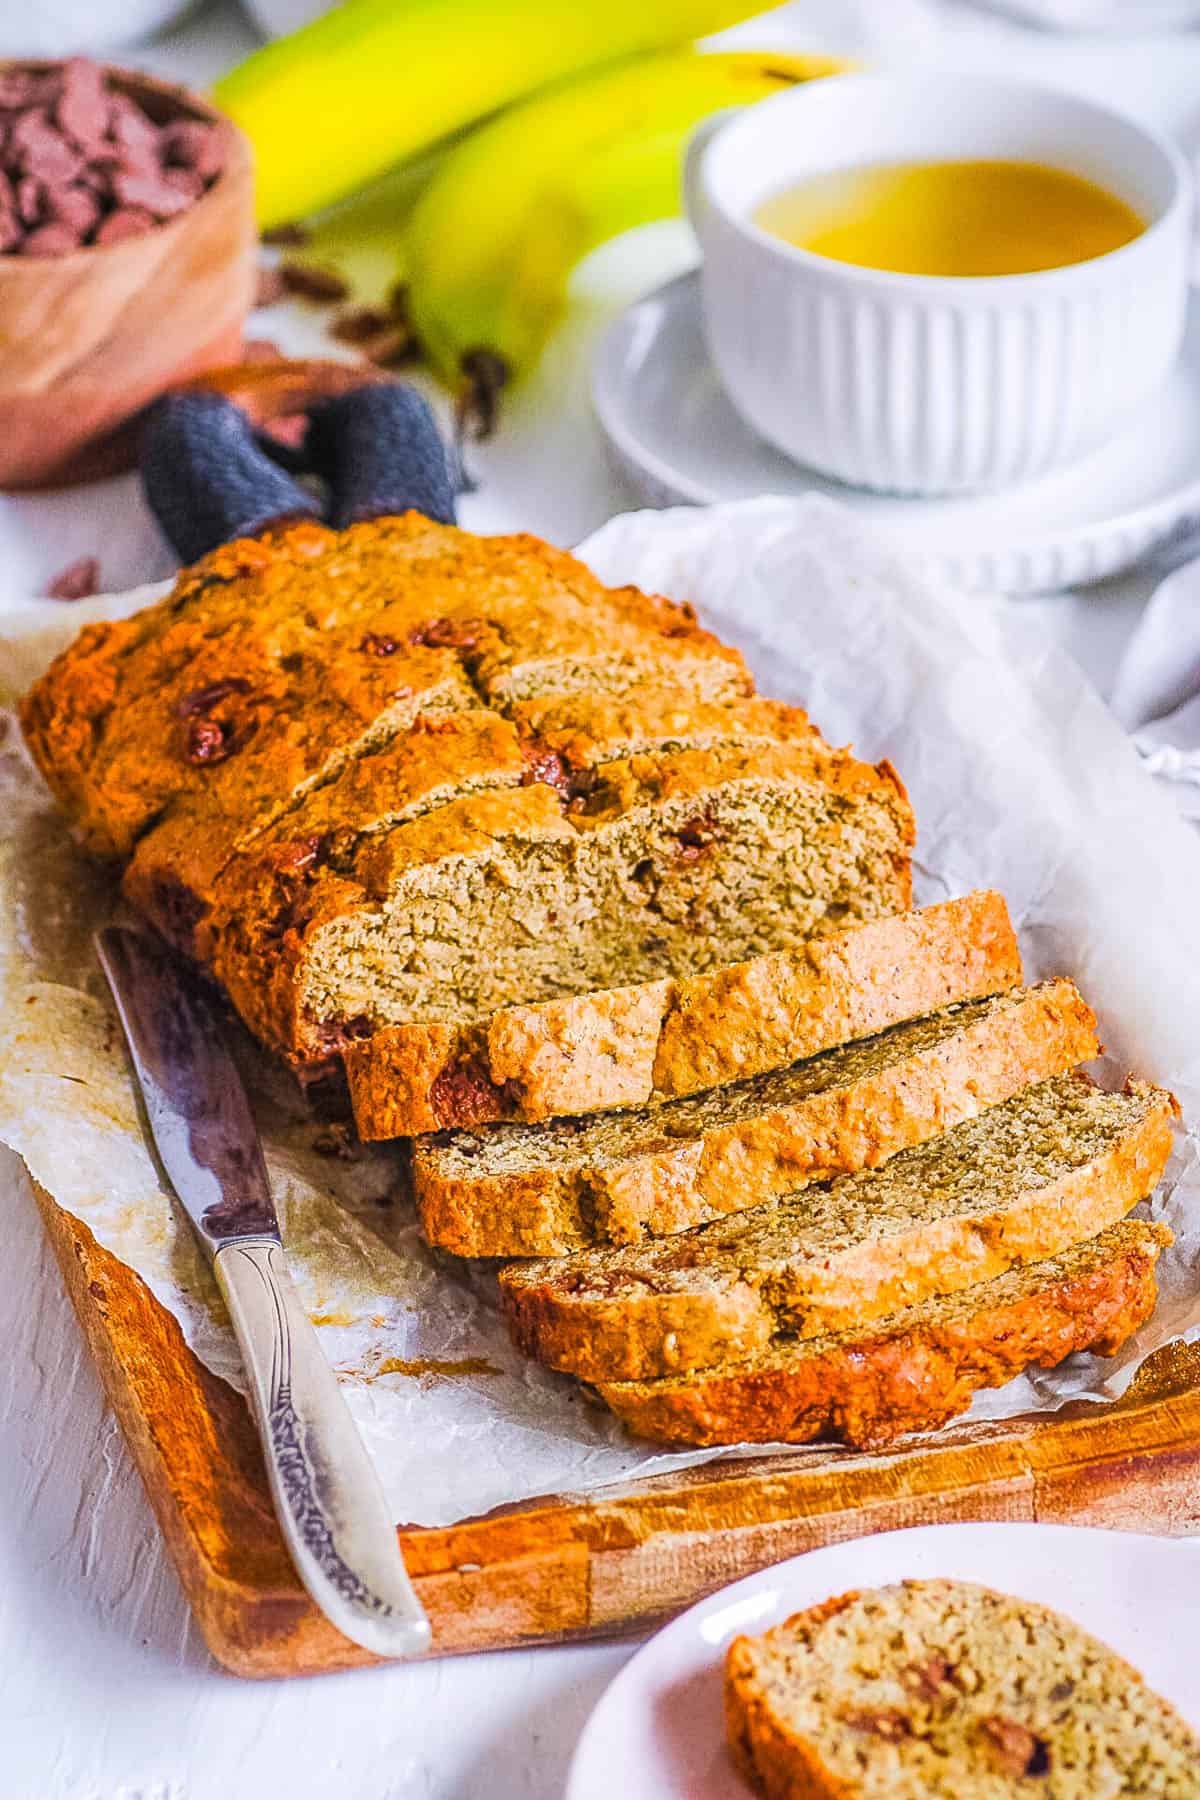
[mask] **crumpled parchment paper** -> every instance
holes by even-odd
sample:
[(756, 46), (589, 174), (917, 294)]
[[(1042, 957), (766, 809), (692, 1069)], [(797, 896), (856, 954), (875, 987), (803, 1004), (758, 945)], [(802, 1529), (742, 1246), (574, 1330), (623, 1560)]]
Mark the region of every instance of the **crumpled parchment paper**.
[[(1200, 840), (1178, 816), (1079, 671), (1059, 650), (1032, 647), (1007, 611), (936, 589), (907, 574), (844, 513), (826, 501), (765, 500), (724, 507), (620, 516), (586, 542), (581, 553), (605, 581), (632, 582), (695, 602), (704, 620), (745, 651), (765, 693), (806, 704), (832, 742), (853, 741), (868, 758), (891, 757), (908, 784), (919, 822), (918, 898), (924, 902), (988, 884), (1007, 893), (1031, 976), (1072, 974), (1100, 1015), (1111, 1079), (1132, 1070), (1173, 1087), (1188, 1118), (1200, 1121)], [(401, 1522), (440, 1524), (539, 1494), (584, 1491), (721, 1453), (664, 1454), (630, 1440), (579, 1387), (523, 1361), (508, 1345), (487, 1271), (439, 1264), (422, 1244), (409, 1206), (395, 1197), (395, 1165), (386, 1146), (345, 1161), (317, 1153), (318, 1128), (299, 1112), (286, 1086), (248, 1044), (239, 1047), (253, 1084), (290, 1265)], [(90, 950), (90, 934), (114, 901), (110, 882), (75, 851), (10, 722), (0, 752), (0, 1006), (0, 1135), (48, 1190), (144, 1279), (210, 1369), (242, 1386), (236, 1349), (186, 1220), (162, 1188), (143, 1138), (118, 1031)], [(978, 1398), (972, 1416), (997, 1417), (1122, 1392), (1143, 1357), (1164, 1340), (1200, 1329), (1200, 1178), (1194, 1140), (1183, 1134), (1154, 1206), (1178, 1237), (1160, 1263), (1162, 1297), (1154, 1318), (1116, 1360), (1081, 1357)], [(0, 610), (0, 701), (10, 701), (87, 618), (134, 610), (158, 590), (75, 605), (30, 600)]]

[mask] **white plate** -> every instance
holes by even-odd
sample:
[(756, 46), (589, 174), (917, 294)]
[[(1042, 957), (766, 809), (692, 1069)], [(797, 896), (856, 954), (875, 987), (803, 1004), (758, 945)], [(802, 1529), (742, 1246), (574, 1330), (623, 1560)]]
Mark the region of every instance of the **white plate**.
[(580, 1739), (567, 1782), (567, 1800), (732, 1800), (745, 1792), (725, 1754), (722, 1712), (722, 1672), (725, 1647), (738, 1633), (763, 1631), (793, 1613), (847, 1590), (915, 1577), (940, 1576), (974, 1580), (1060, 1609), (1122, 1654), (1196, 1726), (1200, 1728), (1200, 1659), (1190, 1652), (1200, 1591), (1200, 1545), (1125, 1533), (1025, 1524), (963, 1524), (910, 1529), (835, 1545), (766, 1569), (705, 1599), (658, 1633), (627, 1663), (600, 1699)]
[(760, 439), (738, 414), (719, 385), (705, 343), (698, 272), (677, 278), (626, 309), (606, 330), (595, 354), (592, 404), (620, 472), (648, 505), (700, 504), (772, 494), (828, 493), (858, 511), (923, 572), (967, 588), (1013, 593), (1040, 592), (1082, 585), (1116, 573), (1200, 527), (1200, 299), (1193, 295), (1182, 356), (1167, 384), (1116, 440), (1081, 462), (1019, 489), (942, 500), (904, 498), (849, 488), (794, 463)]

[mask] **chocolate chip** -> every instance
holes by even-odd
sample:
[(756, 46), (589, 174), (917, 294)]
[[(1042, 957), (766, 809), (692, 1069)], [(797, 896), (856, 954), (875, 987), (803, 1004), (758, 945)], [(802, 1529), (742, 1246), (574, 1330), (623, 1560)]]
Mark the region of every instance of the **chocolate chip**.
[(260, 240), (264, 245), (274, 247), (301, 247), (309, 242), (310, 234), (307, 228), (297, 222), (283, 222), (261, 232)]
[(227, 726), (218, 721), (202, 717), (195, 717), (188, 720), (185, 732), (185, 754), (188, 761), (198, 765), (214, 764), (226, 760), (233, 750), (232, 733)]
[(257, 272), (254, 305), (259, 308), (275, 304), (284, 298), (286, 290), (282, 274), (276, 266), (260, 267)]
[(286, 291), (298, 297), (309, 299), (319, 303), (335, 303), (345, 299), (349, 291), (346, 281), (334, 271), (288, 260), (280, 264), (280, 272)]
[(38, 227), (27, 235), (19, 246), (19, 254), (32, 257), (54, 257), (69, 254), (80, 246), (80, 236), (62, 223), (49, 223)]
[(112, 173), (110, 183), (112, 194), (119, 207), (143, 209), (159, 220), (164, 220), (183, 212), (192, 204), (193, 197), (184, 191), (170, 178), (170, 174), (121, 165)]
[(474, 1058), (456, 1059), (445, 1065), (430, 1085), (430, 1100), (436, 1119), (443, 1125), (483, 1123), (506, 1115), (514, 1110), (520, 1091), (515, 1083), (496, 1084), (491, 1079), (484, 1065)]
[(371, 339), (363, 345), (364, 353), (371, 362), (382, 367), (394, 367), (415, 357), (418, 348), (415, 334), (409, 327), (395, 326)]
[(711, 813), (704, 813), (685, 823), (675, 835), (679, 846), (678, 855), (685, 862), (696, 861), (712, 847), (717, 835), (716, 822)]
[(76, 180), (85, 166), (84, 156), (49, 121), (45, 113), (38, 108), (20, 115), (11, 125), (6, 144), (6, 157), (11, 167), (21, 174), (32, 176), (50, 185), (59, 185)]
[(440, 618), (414, 628), (408, 636), (411, 645), (439, 648), (473, 649), (487, 629), (487, 621), (475, 618), (452, 619)]
[(170, 166), (175, 166), (191, 171), (205, 183), (212, 181), (222, 170), (225, 152), (222, 132), (217, 126), (196, 120), (178, 120), (163, 127), (160, 136), (160, 148), (164, 161)]
[(329, 335), (338, 341), (351, 345), (361, 345), (378, 336), (389, 328), (391, 322), (387, 313), (376, 307), (360, 306), (345, 309), (337, 314), (328, 326)]
[(554, 750), (533, 740), (522, 744), (521, 753), (523, 764), (522, 785), (544, 784), (554, 789), (565, 799), (570, 799), (573, 791), (570, 774), (562, 757)]
[(38, 76), (31, 71), (14, 69), (0, 73), (0, 110), (15, 110), (29, 107), (39, 102), (44, 95)]
[(279, 847), (276, 858), (276, 871), (285, 877), (309, 872), (318, 865), (322, 858), (325, 842), (321, 835), (311, 834)]
[(55, 118), (60, 129), (87, 155), (94, 156), (103, 151), (111, 113), (111, 100), (105, 88), (103, 73), (99, 65), (87, 58), (73, 57), (63, 64), (61, 89), (55, 108)]
[[(14, 186), (15, 203), (17, 215), (21, 222), (27, 226), (35, 226), (41, 222), (45, 190), (42, 183), (34, 176), (25, 175), (18, 178)], [(69, 224), (67, 220), (60, 221)]]
[(94, 241), (98, 245), (113, 245), (141, 236), (155, 228), (156, 220), (150, 212), (140, 207), (124, 207), (113, 212), (101, 222), (96, 231)]
[(135, 164), (148, 170), (159, 165), (160, 129), (146, 115), (131, 97), (118, 92), (111, 95), (109, 134), (120, 151), (125, 152), (131, 166)]
[(202, 196), (205, 190), (205, 183), (196, 171), (181, 167), (171, 167), (164, 170), (162, 178), (166, 184), (184, 196), (190, 205)]
[(176, 709), (177, 717), (184, 719), (208, 713), (223, 700), (234, 695), (243, 695), (249, 692), (251, 684), (247, 679), (239, 677), (228, 677), (191, 691), (180, 700)]
[(82, 239), (93, 230), (99, 219), (100, 203), (96, 195), (84, 185), (77, 183), (61, 187), (50, 188), (45, 191), (44, 204), (47, 217), (50, 221), (65, 224)]
[(86, 598), (99, 591), (100, 573), (98, 557), (86, 556), (80, 558), (59, 572), (45, 589), (47, 597), (70, 601)]

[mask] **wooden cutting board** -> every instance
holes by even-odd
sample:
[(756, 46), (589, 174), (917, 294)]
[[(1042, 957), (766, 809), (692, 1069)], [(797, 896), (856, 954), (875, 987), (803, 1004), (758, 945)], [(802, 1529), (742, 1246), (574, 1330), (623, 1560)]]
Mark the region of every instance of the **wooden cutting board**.
[[(434, 1655), (557, 1641), (645, 1628), (729, 1581), (775, 1561), (833, 1541), (928, 1522), (971, 1519), (1047, 1520), (1170, 1534), (1200, 1531), (1200, 1348), (1174, 1345), (1150, 1358), (1122, 1403), (1078, 1403), (1057, 1415), (943, 1429), (886, 1455), (823, 1451), (737, 1458), (606, 1489), (590, 1496), (562, 1494), (501, 1509), (447, 1529), (398, 1525), (404, 1556), (433, 1625)], [(87, 1228), (38, 1190), (39, 1204), (67, 1286), (194, 1612), (213, 1655), (230, 1670), (249, 1677), (309, 1674), (368, 1664), (375, 1659), (340, 1637), (315, 1609), (294, 1575), (273, 1515), (257, 1440), (243, 1399), (196, 1361), (177, 1325), (132, 1271), (98, 1245)]]

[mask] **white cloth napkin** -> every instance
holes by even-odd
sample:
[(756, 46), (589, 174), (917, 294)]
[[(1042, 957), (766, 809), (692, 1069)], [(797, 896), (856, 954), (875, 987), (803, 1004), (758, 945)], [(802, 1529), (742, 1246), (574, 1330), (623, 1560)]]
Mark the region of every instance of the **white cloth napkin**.
[(1119, 722), (1130, 732), (1149, 772), (1170, 785), (1177, 804), (1186, 817), (1200, 821), (1200, 560), (1191, 561), (1170, 574), (1156, 590), (1118, 668), (1110, 705)]

